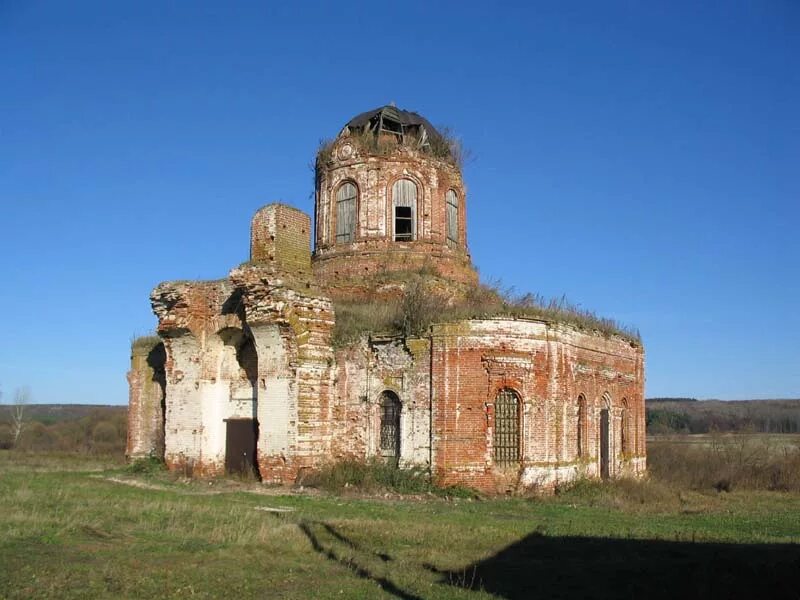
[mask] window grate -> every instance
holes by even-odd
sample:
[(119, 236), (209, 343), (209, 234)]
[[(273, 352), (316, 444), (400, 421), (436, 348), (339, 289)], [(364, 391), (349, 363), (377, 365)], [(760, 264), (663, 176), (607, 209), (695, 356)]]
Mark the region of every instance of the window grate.
[(494, 463), (500, 465), (509, 465), (519, 462), (520, 457), (519, 414), (519, 399), (516, 393), (509, 389), (504, 389), (499, 392), (495, 402), (494, 445)]
[(393, 392), (386, 391), (381, 394), (380, 448), (382, 454), (388, 458), (395, 459), (399, 458), (400, 440), (400, 419), (401, 407), (399, 399)]

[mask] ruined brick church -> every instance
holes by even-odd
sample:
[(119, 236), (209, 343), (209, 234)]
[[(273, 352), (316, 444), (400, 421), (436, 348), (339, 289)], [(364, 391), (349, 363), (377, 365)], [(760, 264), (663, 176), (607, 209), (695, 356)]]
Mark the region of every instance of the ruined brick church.
[[(169, 468), (199, 477), (251, 470), (264, 482), (290, 484), (323, 465), (344, 458), (385, 460), (400, 466), (424, 466), (440, 485), (460, 484), (491, 492), (546, 488), (581, 477), (614, 477), (645, 473), (644, 351), (637, 339), (558, 318), (537, 317), (511, 311), (472, 315), (450, 309), (481, 288), (467, 246), (467, 195), (457, 157), (448, 139), (418, 114), (387, 106), (356, 116), (317, 154), (314, 218), (281, 202), (260, 208), (251, 220), (250, 259), (219, 280), (162, 282), (150, 295), (159, 335), (135, 340), (131, 350), (128, 457), (162, 456)], [(356, 318), (405, 304), (411, 280), (422, 301), (435, 296), (442, 307), (423, 329), (395, 327), (359, 331), (347, 338), (336, 332)], [(414, 319), (414, 304), (406, 302), (405, 320)]]

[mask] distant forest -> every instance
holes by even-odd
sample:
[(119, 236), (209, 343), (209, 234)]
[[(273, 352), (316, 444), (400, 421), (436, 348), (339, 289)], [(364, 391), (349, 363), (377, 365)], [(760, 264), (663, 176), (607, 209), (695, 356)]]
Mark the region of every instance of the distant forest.
[(52, 451), (77, 452), (89, 454), (123, 456), (125, 451), (127, 426), (127, 406), (32, 404), (24, 405), (22, 433), (14, 445), (12, 412), (9, 405), (1, 404), (0, 409), (0, 449), (14, 448), (25, 451)]
[(695, 398), (683, 397), (656, 397), (654, 398), (647, 398), (646, 401), (647, 403), (656, 402), (695, 402), (699, 401)]
[(646, 416), (647, 430), (649, 434), (730, 432), (735, 433), (800, 433), (800, 399), (780, 400), (752, 400), (738, 401), (698, 400), (691, 398), (651, 398), (646, 400)]

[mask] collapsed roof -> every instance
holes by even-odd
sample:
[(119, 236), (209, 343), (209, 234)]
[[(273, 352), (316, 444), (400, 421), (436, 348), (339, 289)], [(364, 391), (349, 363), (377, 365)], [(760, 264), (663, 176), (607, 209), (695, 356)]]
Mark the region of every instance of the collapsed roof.
[(417, 113), (400, 109), (393, 105), (387, 105), (360, 114), (351, 119), (340, 132), (340, 136), (349, 134), (350, 132), (363, 131), (394, 135), (398, 137), (402, 143), (415, 139), (420, 147), (428, 146), (432, 138), (442, 138), (441, 134), (437, 131), (429, 121)]

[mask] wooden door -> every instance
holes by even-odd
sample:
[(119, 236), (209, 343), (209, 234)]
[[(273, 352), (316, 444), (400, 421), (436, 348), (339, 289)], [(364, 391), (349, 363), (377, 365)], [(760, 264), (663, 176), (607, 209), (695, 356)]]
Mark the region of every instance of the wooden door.
[(256, 446), (258, 434), (258, 422), (254, 419), (227, 419), (226, 446), (226, 473), (231, 474), (240, 474), (244, 475), (257, 474), (256, 451)]

